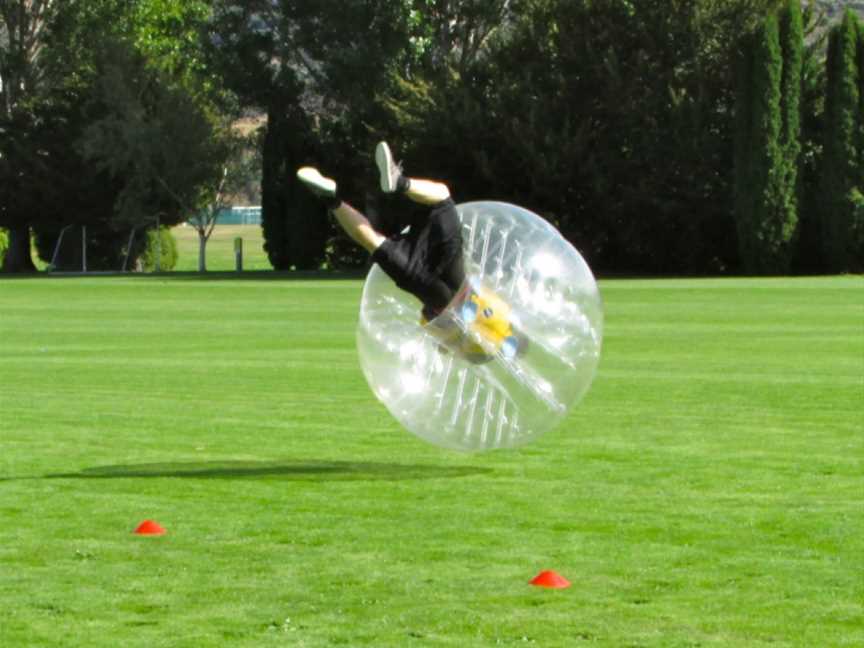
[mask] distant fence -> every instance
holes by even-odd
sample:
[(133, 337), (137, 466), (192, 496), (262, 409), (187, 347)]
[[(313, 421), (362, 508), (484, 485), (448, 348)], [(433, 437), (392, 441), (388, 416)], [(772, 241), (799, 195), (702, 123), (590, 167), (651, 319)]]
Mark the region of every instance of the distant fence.
[[(261, 206), (236, 206), (220, 210), (217, 216), (217, 224), (222, 225), (261, 225)], [(194, 217), (189, 220), (194, 222)]]

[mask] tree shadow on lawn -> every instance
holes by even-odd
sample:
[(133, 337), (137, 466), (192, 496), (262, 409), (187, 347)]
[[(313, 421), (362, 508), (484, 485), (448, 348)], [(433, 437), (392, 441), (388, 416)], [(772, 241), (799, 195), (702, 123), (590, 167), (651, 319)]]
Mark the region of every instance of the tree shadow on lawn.
[(470, 466), (448, 466), (370, 462), (314, 461), (222, 461), (138, 464), (94, 467), (84, 469), (76, 473), (50, 474), (41, 477), (45, 479), (99, 479), (144, 478), (240, 479), (266, 479), (296, 481), (395, 481), (453, 478), (492, 473), (492, 469)]
[(300, 271), (251, 270), (240, 272), (218, 270), (201, 273), (194, 271), (177, 271), (154, 273), (120, 272), (109, 271), (75, 272), (45, 272), (5, 274), (0, 273), (0, 280), (54, 279), (58, 280), (82, 278), (92, 279), (99, 278), (124, 278), (144, 282), (155, 281), (159, 282), (184, 281), (327, 281), (364, 279), (369, 269), (353, 269), (325, 271), (318, 270)]

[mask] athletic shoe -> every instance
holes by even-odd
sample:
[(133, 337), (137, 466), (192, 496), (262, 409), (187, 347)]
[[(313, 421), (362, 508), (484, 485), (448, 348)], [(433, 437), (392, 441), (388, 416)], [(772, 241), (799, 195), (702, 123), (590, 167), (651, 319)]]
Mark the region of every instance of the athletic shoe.
[(297, 176), (305, 185), (309, 189), (315, 194), (321, 197), (333, 199), (337, 194), (337, 185), (335, 181), (322, 175), (316, 168), (310, 167), (302, 167), (297, 172)]
[(381, 141), (376, 147), (375, 154), (375, 159), (380, 175), (381, 191), (387, 193), (394, 193), (399, 187), (399, 181), (402, 176), (402, 171), (401, 166), (395, 163), (389, 147), (386, 142)]

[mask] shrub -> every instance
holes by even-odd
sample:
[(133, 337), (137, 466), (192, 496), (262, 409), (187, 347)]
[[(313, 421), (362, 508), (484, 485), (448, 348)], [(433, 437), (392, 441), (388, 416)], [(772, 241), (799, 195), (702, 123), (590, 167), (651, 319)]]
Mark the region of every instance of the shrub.
[(855, 187), (849, 192), (848, 201), (851, 207), (852, 219), (850, 231), (848, 257), (850, 260), (849, 271), (856, 273), (864, 272), (864, 194)]
[(0, 229), (0, 265), (2, 265), (8, 246), (8, 236), (5, 230)]
[(147, 243), (146, 248), (140, 259), (141, 266), (144, 271), (151, 272), (156, 270), (156, 259), (161, 247), (160, 267), (160, 271), (170, 271), (174, 269), (177, 263), (178, 255), (176, 240), (168, 227), (161, 227), (159, 230), (151, 229), (147, 231)]

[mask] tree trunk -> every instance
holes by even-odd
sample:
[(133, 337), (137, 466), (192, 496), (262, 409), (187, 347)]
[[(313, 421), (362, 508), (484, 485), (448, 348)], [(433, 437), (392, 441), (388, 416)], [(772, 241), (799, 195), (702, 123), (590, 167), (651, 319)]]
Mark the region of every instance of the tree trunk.
[(199, 232), (199, 244), (198, 267), (198, 272), (202, 273), (206, 272), (206, 251), (207, 237), (201, 232)]
[(30, 245), (30, 229), (29, 225), (20, 225), (9, 228), (9, 244), (3, 264), (0, 270), (5, 273), (28, 273), (37, 271), (32, 259)]

